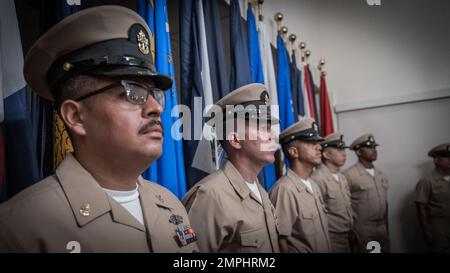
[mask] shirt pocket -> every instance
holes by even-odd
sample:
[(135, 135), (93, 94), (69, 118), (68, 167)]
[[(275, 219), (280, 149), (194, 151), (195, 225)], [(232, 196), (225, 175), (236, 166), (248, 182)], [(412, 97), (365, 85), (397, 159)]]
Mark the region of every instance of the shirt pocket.
[(316, 230), (315, 227), (315, 218), (314, 211), (310, 209), (304, 209), (302, 212), (300, 217), (301, 227), (302, 230), (305, 235), (310, 235), (314, 234)]
[(261, 246), (266, 240), (266, 231), (264, 227), (261, 228), (259, 228), (240, 232), (241, 244), (241, 245), (244, 251), (246, 247), (248, 250), (255, 249), (259, 249)]
[(431, 188), (433, 198), (436, 203), (437, 206), (444, 207), (446, 204), (448, 196), (448, 192), (444, 186), (445, 185), (434, 183)]

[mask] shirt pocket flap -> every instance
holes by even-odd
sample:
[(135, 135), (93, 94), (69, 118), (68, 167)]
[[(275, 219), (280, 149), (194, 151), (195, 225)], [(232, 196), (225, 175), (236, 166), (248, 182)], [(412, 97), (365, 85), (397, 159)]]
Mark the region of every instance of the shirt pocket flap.
[(336, 193), (333, 191), (328, 191), (327, 196), (327, 197), (331, 199), (335, 199), (336, 197)]
[(241, 231), (240, 233), (241, 241), (241, 245), (245, 247), (258, 247), (263, 243), (265, 236), (265, 229), (263, 228), (258, 228), (260, 229), (256, 229), (245, 231)]
[(312, 210), (308, 209), (304, 209), (302, 212), (302, 217), (305, 219), (314, 219), (314, 214)]
[(359, 191), (360, 190), (364, 191), (368, 189), (368, 187), (369, 186), (363, 184), (359, 185), (358, 189), (359, 187)]

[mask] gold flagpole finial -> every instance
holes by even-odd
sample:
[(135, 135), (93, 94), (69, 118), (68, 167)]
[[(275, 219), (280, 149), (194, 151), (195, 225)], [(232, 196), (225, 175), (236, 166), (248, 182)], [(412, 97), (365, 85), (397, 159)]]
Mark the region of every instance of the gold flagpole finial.
[(283, 39), (284, 43), (286, 43), (286, 36), (288, 32), (288, 28), (285, 26), (283, 26), (282, 28), (281, 26), (280, 33)]
[(280, 12), (279, 12), (274, 15), (274, 19), (277, 23), (277, 28), (279, 32), (280, 30), (281, 23), (284, 17), (284, 15)]
[(325, 72), (324, 67), (325, 63), (326, 63), (324, 58), (321, 58), (318, 65), (318, 69), (321, 73), (321, 75), (326, 76), (326, 70)]
[(306, 50), (304, 53), (304, 58), (303, 60), (307, 63), (308, 63), (310, 55), (311, 55), (311, 51), (310, 50)]
[(303, 52), (304, 51), (306, 47), (306, 43), (305, 42), (301, 42), (299, 45), (300, 50)]
[(299, 44), (300, 54), (302, 62), (306, 61), (305, 60), (304, 53), (305, 48), (306, 50), (306, 43), (304, 42), (300, 42)]
[(290, 34), (289, 37), (289, 41), (293, 44), (294, 44), (297, 37), (295, 34)]

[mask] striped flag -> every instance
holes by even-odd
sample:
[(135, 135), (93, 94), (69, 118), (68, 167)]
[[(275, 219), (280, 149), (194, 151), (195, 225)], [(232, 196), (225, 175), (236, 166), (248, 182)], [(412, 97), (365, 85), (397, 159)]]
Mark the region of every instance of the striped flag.
[(3, 201), (32, 184), (40, 179), (38, 168), (36, 152), (36, 145), (33, 134), (33, 130), (31, 122), (30, 110), (28, 107), (26, 85), (23, 75), (23, 55), (15, 7), (13, 0), (8, 0), (4, 1), (0, 1), (0, 97), (0, 121), (2, 125), (3, 135), (0, 142), (2, 154), (1, 171), (0, 176), (7, 182), (1, 184), (0, 193)]

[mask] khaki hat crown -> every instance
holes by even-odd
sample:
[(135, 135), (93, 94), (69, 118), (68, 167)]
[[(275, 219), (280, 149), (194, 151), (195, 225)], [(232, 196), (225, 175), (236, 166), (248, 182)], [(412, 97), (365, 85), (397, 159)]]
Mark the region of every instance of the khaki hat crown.
[(295, 140), (310, 141), (321, 141), (325, 140), (319, 135), (318, 126), (315, 120), (309, 117), (306, 117), (295, 123), (281, 132), (280, 137), (279, 135), (280, 143), (283, 145)]

